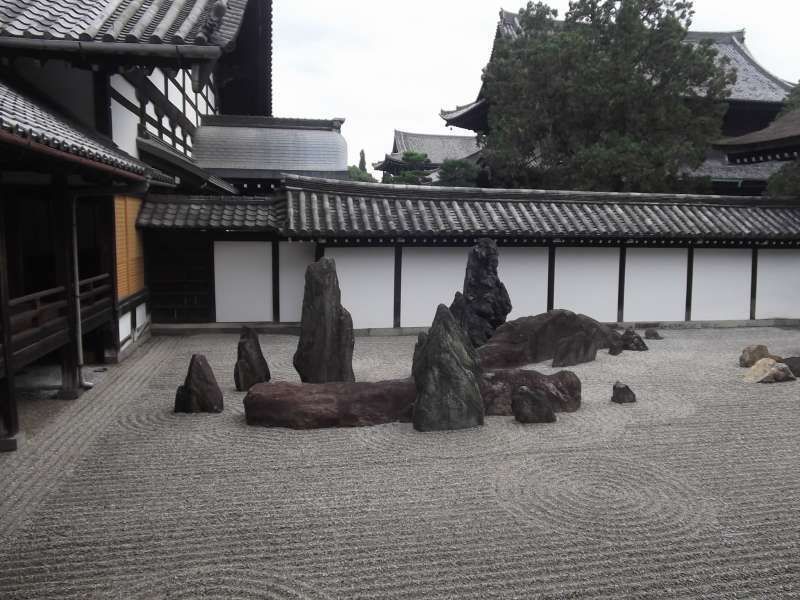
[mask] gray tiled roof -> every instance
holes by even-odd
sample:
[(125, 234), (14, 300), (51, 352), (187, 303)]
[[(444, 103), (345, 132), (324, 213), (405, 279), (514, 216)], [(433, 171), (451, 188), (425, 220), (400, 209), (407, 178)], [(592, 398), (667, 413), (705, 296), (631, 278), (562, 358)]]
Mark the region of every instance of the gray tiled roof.
[(282, 206), (276, 206), (273, 200), (262, 197), (244, 196), (223, 197), (219, 196), (164, 196), (150, 195), (143, 204), (137, 220), (137, 227), (153, 229), (226, 230), (267, 231), (279, 231), (283, 221), (284, 210)]
[[(99, 138), (94, 132), (88, 131), (52, 110), (20, 93), (4, 82), (0, 80), (0, 130), (17, 138), (21, 141), (38, 143), (51, 149), (139, 175), (154, 175), (153, 170), (106, 141)], [(155, 180), (161, 180), (160, 174), (155, 174)]]
[(246, 120), (204, 120), (203, 124), (196, 132), (193, 148), (193, 155), (199, 166), (221, 177), (276, 177), (282, 172), (338, 173), (347, 174), (347, 143), (337, 129), (326, 126), (312, 127), (307, 120), (296, 126), (270, 118), (251, 117)]
[(708, 177), (716, 181), (766, 181), (772, 175), (779, 170), (782, 164), (774, 162), (770, 162), (747, 164), (733, 164), (728, 162), (722, 154), (711, 153), (699, 168), (687, 173), (693, 176), (698, 177)]
[(461, 136), (413, 133), (395, 130), (392, 156), (402, 159), (403, 152), (413, 152), (426, 153), (432, 164), (439, 165), (449, 159), (461, 159), (471, 155), (479, 150), (476, 136)]
[(286, 177), (286, 235), (301, 237), (393, 237), (480, 236), (545, 239), (555, 238), (749, 240), (800, 239), (800, 201), (769, 202), (763, 198), (650, 194), (617, 194), (609, 193), (404, 186), (331, 181), (299, 177)]
[[(0, 36), (49, 40), (66, 40), (90, 42), (106, 42), (190, 44), (227, 46), (235, 40), (248, 0), (174, 0), (166, 2), (162, 0), (50, 0), (46, 1), (20, 0), (0, 0)], [(214, 13), (225, 8), (221, 20), (215, 20)]]
[(800, 140), (800, 109), (796, 109), (779, 117), (767, 127), (761, 130), (740, 136), (724, 139), (717, 142), (715, 146), (724, 150), (733, 152), (754, 149), (783, 148), (788, 145), (796, 145)]

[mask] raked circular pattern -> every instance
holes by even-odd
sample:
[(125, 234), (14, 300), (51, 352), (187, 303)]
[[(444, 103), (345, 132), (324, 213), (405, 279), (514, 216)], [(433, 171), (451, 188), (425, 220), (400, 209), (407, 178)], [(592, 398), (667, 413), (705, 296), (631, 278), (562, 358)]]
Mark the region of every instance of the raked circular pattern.
[(144, 581), (124, 596), (132, 600), (152, 600), (156, 599), (187, 600), (217, 599), (236, 600), (329, 600), (328, 596), (309, 584), (269, 573), (262, 573), (257, 569), (221, 568), (213, 565), (188, 569), (180, 569), (162, 577), (143, 577)]
[(505, 464), (495, 473), (494, 488), (499, 504), (516, 517), (539, 529), (600, 540), (609, 539), (668, 539), (691, 536), (715, 522), (714, 510), (699, 491), (675, 474), (661, 467), (629, 459), (579, 452), (552, 458), (545, 456)]

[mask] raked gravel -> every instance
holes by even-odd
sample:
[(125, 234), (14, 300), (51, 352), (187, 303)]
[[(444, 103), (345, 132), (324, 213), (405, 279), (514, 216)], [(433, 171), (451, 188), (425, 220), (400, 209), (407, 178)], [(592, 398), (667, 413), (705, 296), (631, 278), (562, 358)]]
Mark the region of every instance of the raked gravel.
[[(510, 418), (492, 416), (480, 430), (419, 434), (406, 423), (359, 429), (299, 431), (247, 427), (233, 377), (237, 335), (155, 338), (123, 364), (111, 368), (97, 387), (47, 420), (17, 453), (0, 455), (0, 598), (119, 599), (181, 598), (372, 599), (427, 598), (800, 598), (800, 382), (769, 385), (743, 383), (737, 359), (743, 345), (765, 342), (774, 353), (800, 356), (800, 331), (771, 329), (669, 331), (645, 353), (599, 354), (597, 362), (572, 368), (582, 379), (584, 407), (548, 425), (519, 425)], [(226, 411), (219, 415), (173, 415), (172, 403), (193, 352), (205, 352), (225, 393)], [(357, 338), (354, 368), (360, 381), (409, 376), (414, 338)], [(290, 361), (298, 339), (290, 336), (261, 336), (274, 378), (297, 380)], [(639, 402), (621, 407), (610, 402), (612, 384), (618, 379), (632, 387)]]

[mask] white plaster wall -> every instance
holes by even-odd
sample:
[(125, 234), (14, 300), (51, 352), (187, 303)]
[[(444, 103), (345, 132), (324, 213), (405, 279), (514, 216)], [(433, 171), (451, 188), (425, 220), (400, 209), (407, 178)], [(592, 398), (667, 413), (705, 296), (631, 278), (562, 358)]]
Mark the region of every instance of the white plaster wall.
[(52, 102), (65, 109), (70, 115), (75, 117), (84, 125), (91, 128), (95, 127), (94, 108), (93, 79), (92, 71), (74, 68), (66, 62), (61, 60), (49, 60), (41, 64), (30, 58), (18, 58), (15, 63), (17, 73), (26, 80), (41, 91)]
[(112, 139), (118, 147), (132, 156), (138, 158), (138, 149), (136, 145), (136, 141), (138, 133), (138, 125), (139, 121), (138, 116), (131, 112), (116, 100), (112, 99), (111, 104), (112, 132)]
[(132, 332), (132, 324), (131, 313), (127, 312), (119, 318), (119, 341), (121, 342), (130, 336)]
[(624, 321), (681, 321), (685, 320), (686, 285), (688, 250), (667, 248), (631, 248), (626, 251), (626, 262), (624, 316)]
[(759, 250), (758, 255), (757, 289), (756, 296), (756, 318), (800, 318), (800, 305), (798, 301), (800, 297), (800, 250)]
[(547, 248), (529, 247), (500, 247), (498, 272), (500, 279), (506, 286), (512, 303), (512, 312), (508, 315), (509, 320), (524, 316), (539, 314), (547, 310), (548, 264), (548, 252)]
[(217, 322), (258, 322), (271, 321), (273, 317), (272, 284), (272, 251), (270, 242), (214, 241), (214, 254), (216, 312)]
[(619, 265), (619, 248), (580, 248), (560, 247), (556, 249), (554, 293), (554, 308), (566, 309), (589, 316), (603, 322), (613, 322), (617, 320)]
[(137, 330), (139, 330), (146, 326), (149, 321), (149, 315), (146, 303), (140, 303), (136, 308), (136, 318)]
[(366, 247), (344, 248), (330, 248), (325, 249), (325, 256), (335, 259), (342, 299), (342, 304), (352, 314), (354, 329), (372, 328), (393, 328), (394, 314), (394, 248), (372, 248)]
[(110, 86), (135, 106), (139, 106), (139, 101), (136, 96), (136, 91), (133, 85), (131, 85), (122, 75), (116, 74), (110, 77)]
[(697, 249), (694, 253), (692, 296), (692, 320), (749, 320), (751, 275), (751, 251), (744, 249)]
[(462, 291), (469, 247), (405, 247), (403, 251), (401, 297), (401, 327), (429, 327), (433, 321), (438, 304), (450, 305), (457, 290)]
[(300, 322), (302, 313), (302, 303), (304, 291), (305, 273), (307, 266), (314, 262), (315, 250), (315, 244), (310, 242), (279, 242), (279, 250), (280, 318), (282, 322)]

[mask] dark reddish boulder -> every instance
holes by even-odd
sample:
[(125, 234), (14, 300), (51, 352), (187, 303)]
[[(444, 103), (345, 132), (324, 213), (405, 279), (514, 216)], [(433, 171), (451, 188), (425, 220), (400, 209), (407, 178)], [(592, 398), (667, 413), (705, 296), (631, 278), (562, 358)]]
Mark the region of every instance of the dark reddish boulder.
[(355, 378), (352, 367), (352, 360), (354, 345), (354, 335), (351, 315), (341, 304), (341, 294), (334, 260), (328, 257), (324, 257), (307, 267), (305, 278), (305, 287), (302, 307), (301, 332), (297, 350), (294, 356), (293, 363), (302, 381), (309, 383), (344, 382), (354, 382)]
[(234, 379), (237, 391), (246, 391), (255, 384), (269, 381), (271, 376), (267, 362), (262, 353), (258, 334), (255, 329), (243, 326), (237, 348), (237, 360), (234, 371)]
[(457, 293), (450, 310), (458, 323), (462, 326), (473, 346), (478, 347), (486, 343), (497, 328), (504, 323), (512, 308), (511, 302), (506, 288), (499, 278), (498, 273), (499, 256), (496, 241), (483, 237), (469, 252), (462, 294)]
[(244, 399), (247, 424), (298, 429), (309, 429), (333, 427), (350, 427), (383, 424), (398, 421), (410, 421), (415, 395), (415, 389), (413, 379), (376, 382), (340, 382), (317, 384), (302, 384), (281, 382), (258, 384), (252, 387)]
[(522, 385), (514, 394), (512, 398), (512, 411), (516, 420), (522, 423), (552, 423), (557, 421), (556, 416), (551, 404), (545, 394), (540, 390), (531, 390)]
[(552, 364), (553, 367), (566, 367), (594, 361), (598, 350), (597, 344), (597, 340), (583, 331), (579, 331), (571, 336), (564, 338), (558, 342)]
[(187, 375), (184, 384), (179, 387), (176, 393), (174, 412), (193, 413), (203, 412), (218, 413), (223, 411), (223, 396), (212, 370), (205, 356), (200, 354), (194, 354), (191, 359)]
[(568, 371), (563, 371), (550, 375), (545, 375), (534, 370), (508, 369), (485, 373), (481, 380), (481, 389), (486, 415), (503, 416), (512, 416), (512, 396), (522, 386), (541, 393), (548, 401), (556, 412), (573, 412), (578, 410), (581, 404), (581, 382), (575, 373)]
[(564, 339), (581, 332), (594, 341), (598, 349), (608, 348), (610, 354), (619, 354), (622, 350), (622, 340), (619, 333), (589, 317), (566, 310), (557, 309), (535, 316), (525, 317), (510, 321), (499, 327), (487, 344), (477, 349), (483, 369), (511, 368), (539, 362), (554, 358), (558, 345)]

